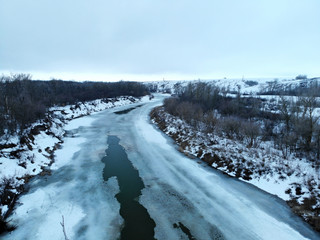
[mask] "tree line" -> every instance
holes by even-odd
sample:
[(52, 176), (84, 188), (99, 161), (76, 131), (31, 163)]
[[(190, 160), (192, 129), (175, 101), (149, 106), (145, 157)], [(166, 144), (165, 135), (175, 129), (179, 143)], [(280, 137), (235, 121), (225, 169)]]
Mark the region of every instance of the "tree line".
[(242, 96), (239, 91), (235, 95), (231, 97), (222, 89), (216, 86), (206, 83), (200, 82), (191, 84), (185, 87), (175, 86), (176, 96), (165, 100), (164, 105), (165, 110), (171, 114), (184, 119), (187, 123), (201, 131), (213, 132), (229, 138), (237, 139), (246, 143), (248, 147), (258, 146), (262, 140), (268, 140), (273, 141), (275, 147), (281, 150), (285, 158), (291, 153), (307, 156), (311, 159), (316, 160), (320, 160), (320, 134), (319, 115), (316, 114), (316, 110), (319, 106), (319, 102), (315, 94), (311, 91), (306, 91), (296, 98), (280, 95), (274, 103), (258, 97)]
[(127, 95), (128, 96), (139, 97), (148, 94), (148, 90), (143, 84), (136, 82), (127, 82), (123, 81), (117, 82), (82, 82), (55, 80), (48, 81), (32, 80), (30, 75), (26, 74), (12, 74), (11, 76), (0, 76), (0, 136), (6, 133), (11, 134), (17, 132), (21, 132), (32, 123), (40, 119), (44, 118), (47, 109), (55, 105), (60, 106), (98, 99), (110, 98)]
[(320, 97), (320, 89), (319, 78), (309, 79), (307, 79), (304, 75), (300, 75), (295, 78), (299, 80), (300, 80), (299, 84), (288, 84), (286, 85), (279, 82), (278, 79), (274, 79), (273, 81), (267, 82), (267, 86), (261, 89), (259, 93), (261, 95), (278, 95), (299, 96), (307, 96), (311, 95), (313, 96)]

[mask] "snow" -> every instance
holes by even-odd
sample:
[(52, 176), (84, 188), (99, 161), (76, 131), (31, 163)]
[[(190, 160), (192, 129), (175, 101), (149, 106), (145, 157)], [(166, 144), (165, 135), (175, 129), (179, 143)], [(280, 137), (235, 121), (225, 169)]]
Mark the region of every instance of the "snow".
[(52, 146), (56, 143), (56, 139), (53, 137), (44, 133), (45, 132), (41, 132), (40, 134), (35, 136), (35, 142), (37, 142), (37, 145), (42, 146)]
[[(20, 202), (10, 220), (19, 227), (9, 235), (4, 236), (4, 239), (63, 239), (61, 222), (64, 215), (67, 236), (72, 239), (118, 239), (123, 221), (119, 214), (120, 206), (114, 195), (120, 192), (116, 177), (104, 182), (102, 176), (104, 165), (100, 160), (105, 154), (108, 135), (116, 135), (125, 149), (129, 159), (137, 170), (145, 185), (139, 201), (147, 210), (156, 223), (155, 239), (187, 239), (180, 229), (174, 229), (173, 224), (180, 222), (188, 228), (196, 239), (214, 239), (219, 236), (223, 239), (313, 239), (320, 238), (299, 218), (294, 216), (283, 201), (262, 191), (251, 185), (226, 176), (194, 159), (190, 159), (178, 152), (172, 140), (150, 124), (148, 114), (152, 108), (161, 104), (164, 96), (157, 97), (141, 107), (123, 115), (113, 114), (114, 109), (103, 111), (92, 116), (83, 117), (83, 122), (70, 123), (69, 130), (74, 134), (67, 134), (61, 149), (56, 150), (56, 165), (51, 176), (39, 177), (31, 181), (29, 192), (21, 197)], [(122, 110), (127, 107), (120, 107), (116, 110)]]
[(6, 205), (0, 207), (2, 214), (3, 212), (2, 216), (4, 216), (4, 215), (8, 210), (8, 206)]
[[(59, 198), (54, 198), (53, 195), (63, 195), (65, 189), (53, 185), (44, 189), (42, 188), (37, 189), (35, 192), (22, 196), (20, 201), (24, 204), (17, 208), (15, 214), (22, 218), (34, 219), (31, 224), (37, 224), (38, 221), (41, 221), (41, 228), (33, 227), (28, 231), (28, 236), (33, 239), (59, 239), (64, 240), (63, 231), (62, 233), (60, 222), (62, 222), (62, 215), (64, 218), (66, 233), (69, 233), (68, 237), (73, 238), (73, 233), (72, 228), (85, 216), (80, 207), (72, 203), (64, 201), (63, 197)], [(16, 239), (24, 239), (24, 232), (22, 236), (18, 234), (12, 237)], [(18, 226), (24, 227), (18, 222), (17, 221)], [(24, 223), (29, 225), (30, 223)]]
[(56, 151), (55, 156), (56, 161), (52, 164), (51, 168), (52, 170), (56, 170), (60, 168), (65, 165), (70, 164), (70, 159), (72, 159), (73, 154), (77, 152), (81, 149), (81, 146), (84, 142), (85, 144), (85, 138), (81, 138), (79, 136), (75, 142), (72, 138), (65, 138), (65, 140), (63, 150), (61, 149)]
[(255, 178), (249, 181), (252, 184), (259, 187), (261, 189), (265, 190), (265, 191), (278, 196), (279, 197), (284, 200), (290, 200), (290, 196), (284, 192), (289, 188), (290, 188), (290, 184), (293, 182), (295, 182), (295, 180), (289, 179), (278, 181), (275, 180), (273, 176), (268, 176), (270, 177), (259, 178)]
[(92, 118), (76, 118), (78, 119), (74, 119), (69, 122), (64, 126), (64, 130), (66, 130), (67, 131), (76, 129), (82, 126), (82, 127), (86, 127), (91, 125), (94, 119)]

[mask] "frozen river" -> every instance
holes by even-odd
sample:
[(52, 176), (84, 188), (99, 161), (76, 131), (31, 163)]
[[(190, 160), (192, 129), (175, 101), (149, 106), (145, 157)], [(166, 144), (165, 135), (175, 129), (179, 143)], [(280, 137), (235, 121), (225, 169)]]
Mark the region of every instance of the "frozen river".
[[(152, 108), (161, 104), (163, 96), (158, 96), (150, 102), (107, 110), (94, 115), (74, 120), (66, 127), (69, 132), (61, 149), (56, 151), (56, 162), (51, 176), (35, 178), (29, 185), (29, 192), (20, 198), (20, 204), (11, 218), (11, 222), (19, 227), (12, 233), (2, 239), (55, 239), (65, 239), (61, 224), (63, 215), (66, 235), (70, 239), (142, 239), (174, 240), (179, 239), (243, 239), (247, 240), (254, 239), (290, 240), (299, 239), (320, 239), (301, 219), (293, 215), (283, 201), (250, 185), (224, 175), (201, 163), (197, 160), (187, 158), (178, 151), (171, 140), (150, 124), (148, 115)], [(116, 170), (113, 160), (121, 155), (122, 166), (126, 165), (128, 177), (119, 166)], [(146, 228), (145, 237), (137, 238), (133, 231)], [(127, 226), (134, 223), (139, 224), (129, 231)], [(145, 226), (139, 227), (145, 222)]]

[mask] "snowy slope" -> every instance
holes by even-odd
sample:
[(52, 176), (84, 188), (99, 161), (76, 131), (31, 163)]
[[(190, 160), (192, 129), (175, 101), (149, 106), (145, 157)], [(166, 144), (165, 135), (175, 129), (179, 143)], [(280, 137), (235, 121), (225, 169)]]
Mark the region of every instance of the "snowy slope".
[(308, 85), (311, 81), (316, 81), (320, 82), (320, 78), (308, 79), (306, 80), (288, 79), (260, 78), (251, 78), (249, 79), (220, 79), (204, 80), (182, 81), (162, 81), (146, 82), (145, 84), (150, 87), (152, 86), (157, 88), (157, 92), (166, 92), (174, 94), (175, 92), (175, 85), (179, 84), (183, 87), (188, 85), (189, 83), (204, 82), (217, 86), (226, 90), (230, 92), (238, 92), (239, 89), (242, 94), (255, 94), (262, 90), (267, 88), (271, 84), (280, 86), (291, 87), (304, 85), (304, 86)]

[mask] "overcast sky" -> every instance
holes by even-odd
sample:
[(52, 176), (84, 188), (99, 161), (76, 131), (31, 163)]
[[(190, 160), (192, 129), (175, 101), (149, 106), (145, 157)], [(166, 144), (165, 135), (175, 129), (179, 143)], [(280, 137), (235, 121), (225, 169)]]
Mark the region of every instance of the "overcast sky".
[(121, 80), (186, 78), (193, 79), (203, 78), (262, 77), (286, 77), (306, 74), (311, 77), (320, 76), (320, 0), (162, 0), (12, 0), (0, 0), (0, 73), (15, 72), (31, 73), (36, 78), (47, 78), (92, 79)]

